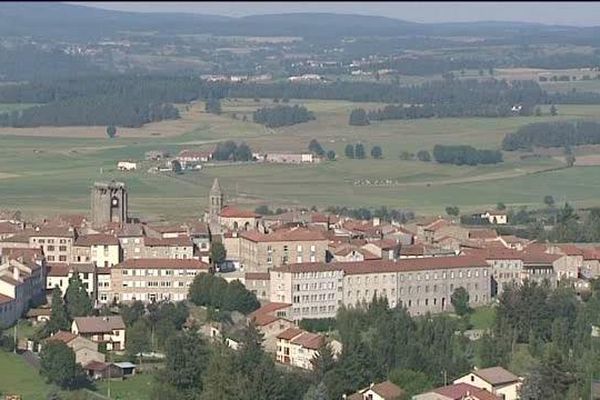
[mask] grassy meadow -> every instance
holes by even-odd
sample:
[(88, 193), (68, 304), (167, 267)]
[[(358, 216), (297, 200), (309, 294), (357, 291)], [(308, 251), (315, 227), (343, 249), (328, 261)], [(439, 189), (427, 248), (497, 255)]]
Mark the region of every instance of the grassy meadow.
[[(564, 169), (560, 157), (520, 159), (519, 154), (505, 153), (505, 162), (495, 166), (456, 166), (400, 160), (399, 155), (404, 151), (415, 153), (422, 149), (431, 150), (435, 144), (469, 144), (479, 148), (498, 149), (505, 134), (531, 122), (575, 118), (600, 118), (600, 106), (558, 106), (559, 115), (551, 118), (546, 108), (542, 117), (488, 118), (457, 118), (375, 122), (365, 128), (348, 126), (348, 113), (358, 106), (371, 109), (382, 105), (353, 103), (342, 101), (297, 101), (316, 113), (315, 121), (277, 129), (269, 129), (251, 122), (251, 112), (272, 101), (234, 100), (222, 101), (223, 114), (218, 116), (205, 113), (202, 102), (182, 108), (183, 119), (150, 124), (138, 129), (120, 129), (117, 138), (110, 140), (104, 133), (104, 127), (92, 127), (0, 129), (0, 208), (18, 208), (31, 215), (89, 211), (89, 189), (95, 180), (117, 179), (128, 183), (131, 214), (152, 219), (197, 217), (202, 215), (208, 191), (215, 176), (219, 178), (229, 200), (250, 208), (267, 203), (274, 206), (315, 205), (324, 207), (329, 205), (402, 207), (425, 213), (442, 213), (447, 205), (457, 205), (464, 210), (491, 206), (500, 201), (514, 205), (541, 205), (543, 196), (547, 194), (583, 205), (595, 204), (600, 194), (600, 164)], [(141, 160), (147, 150), (166, 149), (174, 153), (184, 148), (207, 149), (225, 139), (244, 140), (256, 151), (304, 151), (312, 138), (317, 138), (324, 148), (336, 150), (338, 161), (304, 166), (246, 164), (233, 166), (215, 166), (177, 176), (146, 172), (154, 164), (142, 161), (135, 172), (120, 172), (115, 169), (119, 160)], [(347, 143), (364, 143), (368, 154), (373, 145), (381, 145), (384, 159), (348, 160), (343, 153)], [(392, 186), (354, 185), (356, 180), (388, 180), (396, 183)], [(249, 121), (241, 121), (245, 114)]]

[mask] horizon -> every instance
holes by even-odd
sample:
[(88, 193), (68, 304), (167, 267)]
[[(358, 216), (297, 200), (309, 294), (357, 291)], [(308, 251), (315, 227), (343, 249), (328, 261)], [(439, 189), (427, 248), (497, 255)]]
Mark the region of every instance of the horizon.
[(585, 27), (600, 26), (600, 3), (587, 2), (432, 2), (281, 2), (105, 2), (63, 2), (66, 4), (77, 5), (106, 10), (149, 13), (167, 13), (207, 14), (231, 17), (241, 17), (253, 15), (307, 13), (323, 13), (348, 14), (384, 17), (420, 23), (514, 22)]

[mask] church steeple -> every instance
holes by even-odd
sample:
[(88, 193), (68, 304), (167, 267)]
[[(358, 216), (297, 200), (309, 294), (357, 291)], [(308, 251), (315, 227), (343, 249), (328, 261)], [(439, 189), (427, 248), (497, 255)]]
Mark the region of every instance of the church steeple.
[(210, 221), (217, 221), (219, 213), (223, 207), (224, 199), (223, 193), (217, 178), (215, 178), (213, 184), (209, 193), (209, 217)]

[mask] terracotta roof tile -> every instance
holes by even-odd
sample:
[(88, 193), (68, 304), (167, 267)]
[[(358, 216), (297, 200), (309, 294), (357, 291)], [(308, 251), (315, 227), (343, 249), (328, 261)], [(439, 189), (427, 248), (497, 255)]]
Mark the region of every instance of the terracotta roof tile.
[(304, 332), (302, 329), (293, 327), (285, 330), (279, 334), (277, 335), (277, 339), (287, 340), (291, 340)]
[(486, 391), (471, 385), (464, 383), (460, 383), (434, 389), (433, 392), (441, 395), (453, 400), (462, 400), (468, 393), (472, 395), (477, 397), (478, 400), (500, 400), (500, 398)]
[(376, 393), (384, 399), (387, 400), (399, 400), (405, 393), (401, 388), (389, 381), (385, 381), (374, 385), (371, 390)]
[(220, 217), (227, 218), (260, 218), (261, 215), (249, 210), (244, 210), (229, 206), (225, 206), (219, 214)]
[(181, 236), (174, 238), (154, 238), (148, 237), (144, 238), (144, 245), (152, 247), (171, 247), (176, 246), (178, 247), (193, 246), (192, 239), (188, 236)]
[(125, 329), (125, 325), (121, 316), (100, 316), (96, 317), (75, 317), (73, 322), (77, 325), (79, 333), (94, 333), (111, 332), (114, 330), (121, 330)]
[(73, 339), (77, 338), (78, 335), (65, 331), (58, 331), (57, 333), (47, 339), (47, 341), (58, 341), (62, 342), (66, 344), (73, 340)]
[(487, 382), (495, 386), (518, 381), (519, 377), (507, 370), (501, 367), (489, 367), (491, 368), (479, 369), (472, 372)]
[(323, 344), (324, 338), (322, 335), (314, 333), (304, 331), (298, 336), (294, 337), (291, 341), (291, 343), (296, 344), (308, 349), (317, 350)]

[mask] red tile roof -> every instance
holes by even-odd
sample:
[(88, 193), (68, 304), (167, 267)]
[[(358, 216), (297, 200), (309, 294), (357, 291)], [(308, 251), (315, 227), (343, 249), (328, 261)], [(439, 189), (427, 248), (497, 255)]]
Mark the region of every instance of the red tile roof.
[(498, 237), (496, 230), (492, 229), (474, 229), (469, 231), (469, 238), (472, 239), (494, 239)]
[(225, 206), (219, 214), (220, 217), (225, 218), (260, 218), (261, 215), (249, 210), (244, 210), (229, 206)]
[(79, 333), (106, 333), (111, 332), (114, 330), (125, 330), (125, 325), (121, 316), (99, 316), (97, 317), (75, 317), (73, 322), (77, 325)]
[(270, 280), (270, 275), (268, 272), (264, 273), (248, 272), (246, 273), (245, 274), (245, 280)]
[(404, 396), (405, 392), (401, 388), (389, 381), (385, 381), (374, 385), (371, 390), (380, 396), (385, 400), (398, 400)]
[(188, 236), (181, 236), (174, 238), (154, 238), (148, 237), (144, 238), (144, 245), (152, 247), (152, 246), (161, 247), (171, 247), (175, 246), (178, 247), (193, 246), (192, 239)]
[(65, 331), (58, 331), (57, 333), (47, 339), (47, 341), (60, 341), (64, 343), (68, 343), (74, 339), (77, 338), (78, 335)]
[(41, 227), (40, 229), (35, 231), (31, 232), (30, 237), (60, 237), (75, 238), (75, 232), (68, 227)]
[(324, 241), (328, 240), (322, 232), (311, 230), (304, 228), (294, 228), (287, 230), (278, 230), (269, 234), (264, 234), (257, 231), (247, 231), (239, 233), (241, 238), (255, 242), (270, 242), (293, 241)]
[(207, 264), (195, 259), (161, 259), (148, 258), (144, 259), (128, 259), (112, 268), (141, 269), (191, 269), (208, 270), (210, 266)]
[(0, 295), (0, 304), (5, 304), (10, 302), (14, 300), (14, 299), (8, 296), (1, 294)]
[(482, 379), (491, 384), (495, 386), (518, 381), (519, 377), (507, 370), (501, 367), (491, 367), (489, 368), (481, 369), (473, 371), (473, 374), (477, 375)]
[(0, 234), (11, 234), (16, 233), (20, 231), (19, 227), (9, 222), (0, 222)]
[(396, 261), (388, 260), (378, 260), (355, 262), (313, 263), (290, 264), (274, 268), (271, 271), (278, 272), (293, 272), (342, 271), (347, 275), (357, 274), (391, 272), (416, 271), (428, 270), (479, 267), (489, 267), (484, 258), (476, 256), (467, 255), (463, 256), (448, 256), (417, 258), (400, 259)]
[(47, 276), (50, 277), (67, 277), (70, 270), (70, 268), (68, 264), (54, 264), (50, 265), (51, 264), (47, 265)]
[(303, 331), (299, 336), (295, 337), (291, 340), (291, 343), (302, 346), (302, 347), (314, 350), (317, 350), (323, 344), (324, 338), (322, 335), (314, 333)]
[(435, 389), (434, 388), (433, 392), (449, 398), (453, 400), (462, 400), (468, 393), (473, 396), (480, 400), (500, 400), (500, 398), (487, 391), (465, 383), (459, 383)]
[(103, 245), (119, 245), (119, 241), (117, 237), (113, 235), (103, 234), (92, 234), (88, 235), (83, 235), (78, 237), (75, 242), (75, 246), (82, 246)]
[(569, 256), (579, 256), (583, 255), (583, 250), (575, 245), (573, 244), (559, 244), (558, 246), (563, 253)]
[(249, 314), (249, 318), (260, 314), (269, 314), (277, 311), (283, 309), (288, 308), (292, 306), (293, 305), (289, 303), (275, 302), (271, 302), (262, 306), (258, 309)]
[(269, 314), (260, 314), (253, 316), (250, 318), (254, 323), (257, 327), (262, 327), (268, 325), (281, 319), (282, 318)]
[(277, 335), (277, 339), (290, 340), (303, 333), (304, 332), (302, 329), (293, 327), (285, 330), (279, 334)]
[(83, 367), (84, 370), (88, 370), (100, 372), (105, 370), (109, 365), (110, 364), (94, 360), (88, 363), (84, 366)]

